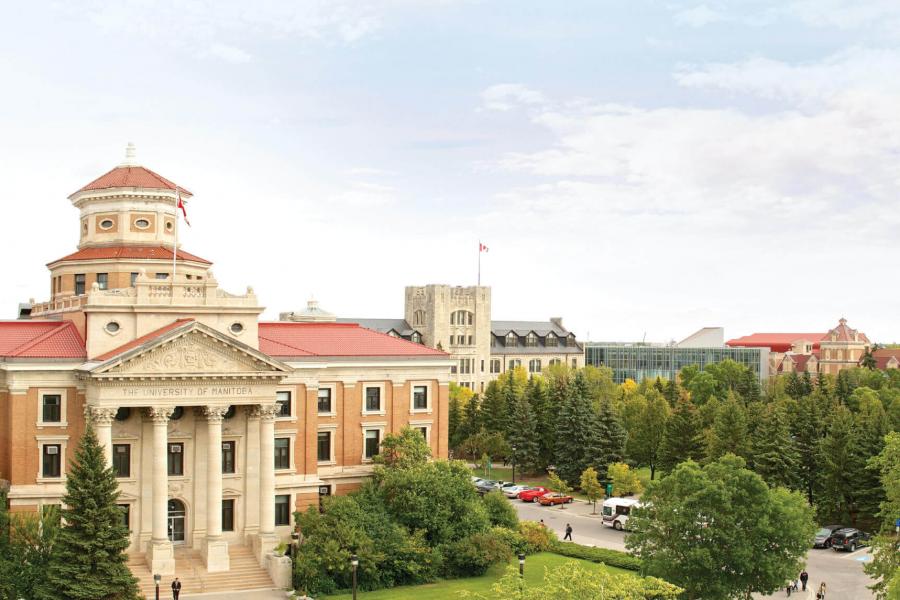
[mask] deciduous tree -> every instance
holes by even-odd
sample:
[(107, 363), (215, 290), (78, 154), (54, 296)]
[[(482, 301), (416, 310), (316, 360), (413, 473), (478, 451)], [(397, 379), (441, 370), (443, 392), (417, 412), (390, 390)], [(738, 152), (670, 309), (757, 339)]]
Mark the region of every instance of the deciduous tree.
[(593, 505), (592, 514), (596, 514), (596, 503), (599, 498), (603, 496), (604, 492), (604, 487), (600, 484), (596, 470), (592, 467), (588, 467), (581, 475), (580, 482), (580, 487), (582, 492)]
[(635, 426), (631, 432), (627, 442), (630, 456), (639, 464), (650, 466), (651, 480), (655, 479), (655, 474), (659, 461), (659, 457), (670, 411), (668, 403), (661, 393), (655, 392), (648, 395), (637, 418)]

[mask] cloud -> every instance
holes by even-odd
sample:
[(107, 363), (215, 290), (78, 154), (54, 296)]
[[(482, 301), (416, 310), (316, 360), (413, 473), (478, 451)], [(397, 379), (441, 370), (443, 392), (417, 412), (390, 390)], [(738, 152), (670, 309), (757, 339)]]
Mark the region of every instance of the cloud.
[(678, 11), (673, 16), (674, 22), (678, 25), (683, 25), (698, 28), (709, 24), (726, 20), (726, 15), (719, 11), (711, 8), (705, 4), (702, 4), (691, 8)]
[(481, 95), (482, 106), (485, 110), (496, 111), (508, 111), (521, 106), (540, 106), (547, 102), (543, 94), (518, 83), (512, 84), (506, 83), (494, 85), (484, 90)]
[(248, 63), (252, 60), (252, 56), (242, 49), (224, 44), (218, 43), (212, 43), (202, 56), (209, 56), (221, 59), (234, 64), (244, 64)]

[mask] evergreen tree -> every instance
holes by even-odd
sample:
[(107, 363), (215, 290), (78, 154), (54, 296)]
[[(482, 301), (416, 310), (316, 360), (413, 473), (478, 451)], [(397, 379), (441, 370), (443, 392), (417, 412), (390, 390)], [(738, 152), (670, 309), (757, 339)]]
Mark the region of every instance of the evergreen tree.
[(730, 393), (727, 400), (721, 405), (716, 415), (711, 432), (707, 459), (714, 462), (729, 452), (745, 459), (749, 455), (750, 446), (747, 431), (747, 421), (745, 411), (733, 393)]
[(659, 468), (664, 473), (672, 472), (677, 465), (686, 460), (697, 460), (703, 455), (703, 446), (702, 427), (697, 409), (689, 399), (683, 397), (679, 400), (667, 422), (659, 454)]
[(848, 371), (845, 369), (841, 369), (838, 373), (835, 388), (835, 395), (842, 404), (847, 405), (850, 397), (855, 387), (850, 378)]
[(816, 380), (816, 389), (825, 399), (832, 400), (833, 388), (831, 384), (831, 376), (824, 373), (820, 372)]
[(531, 412), (536, 423), (538, 450), (538, 459), (537, 466), (541, 469), (546, 469), (548, 465), (553, 464), (553, 457), (556, 427), (556, 406), (552, 403), (545, 384), (541, 379), (532, 377), (526, 387), (525, 396), (530, 405)]
[(862, 402), (859, 412), (855, 417), (854, 435), (856, 442), (853, 449), (857, 455), (857, 460), (863, 467), (852, 482), (857, 489), (857, 497), (860, 522), (867, 528), (879, 525), (878, 515), (881, 503), (886, 499), (879, 471), (874, 468), (867, 468), (868, 463), (875, 457), (880, 455), (885, 445), (884, 439), (889, 430), (887, 417), (880, 400), (874, 399)]
[(647, 400), (642, 404), (642, 409), (637, 416), (635, 425), (628, 437), (627, 444), (631, 457), (640, 465), (646, 465), (650, 467), (652, 481), (655, 477), (655, 473), (658, 466), (660, 450), (670, 412), (668, 403), (661, 393), (653, 393), (648, 394)]
[(123, 522), (122, 510), (117, 506), (118, 490), (114, 472), (106, 463), (104, 453), (90, 424), (80, 442), (66, 481), (66, 494), (63, 498), (65, 523), (59, 533), (53, 552), (53, 557), (37, 596), (43, 600), (63, 598), (74, 600), (132, 600), (139, 598), (136, 580), (129, 571), (125, 552), (129, 545), (129, 533)]
[(521, 467), (522, 472), (536, 472), (540, 467), (540, 448), (537, 427), (537, 421), (534, 417), (528, 400), (524, 395), (515, 399), (510, 411), (509, 429), (507, 435), (507, 440), (511, 448), (514, 448), (513, 453), (517, 465)]
[(624, 459), (626, 432), (612, 404), (607, 398), (600, 402), (599, 412), (596, 419), (597, 425), (597, 432), (593, 465), (602, 479), (608, 479), (608, 465), (620, 462)]
[(796, 372), (792, 371), (787, 375), (785, 385), (785, 392), (792, 398), (796, 400), (800, 398), (804, 395), (801, 381)]
[(449, 444), (451, 448), (456, 448), (462, 440), (458, 438), (461, 430), (463, 416), (459, 398), (455, 395), (451, 395), (449, 403), (448, 416), (448, 434)]
[(676, 380), (674, 377), (668, 381), (665, 388), (664, 395), (666, 399), (669, 403), (670, 407), (674, 408), (680, 396), (680, 390)]
[(752, 437), (754, 471), (758, 473), (770, 487), (780, 486), (795, 490), (798, 486), (799, 459), (797, 451), (789, 429), (787, 416), (782, 408), (770, 403), (762, 419), (760, 426)]
[(855, 425), (852, 413), (844, 406), (839, 406), (834, 412), (826, 435), (821, 443), (820, 461), (821, 465), (822, 489), (817, 506), (823, 521), (845, 521), (852, 525), (856, 525), (858, 513), (858, 500), (856, 479), (865, 468), (865, 464), (859, 460), (860, 454), (854, 450), (855, 440)]
[(822, 424), (821, 413), (816, 396), (818, 393), (804, 397), (798, 401), (792, 426), (798, 461), (798, 484), (807, 496), (808, 503), (812, 505), (817, 495), (818, 478), (820, 458), (819, 452)]
[(463, 412), (461, 423), (456, 432), (455, 440), (452, 441), (453, 447), (459, 450), (463, 445), (466, 440), (475, 435), (482, 429), (480, 403), (480, 398), (476, 395), (467, 402)]
[(812, 393), (813, 389), (814, 389), (811, 377), (809, 371), (804, 371), (801, 380), (801, 386), (802, 396), (807, 396)]
[(743, 373), (739, 393), (746, 403), (759, 401), (761, 394), (761, 390), (758, 377), (749, 369), (746, 369)]
[(665, 387), (661, 379), (658, 375), (654, 383), (654, 387), (660, 394), (664, 394), (665, 390)]
[(592, 401), (588, 396), (584, 376), (579, 372), (567, 389), (568, 394), (558, 409), (555, 454), (554, 459), (558, 475), (571, 484), (577, 483), (582, 472), (594, 463), (599, 443), (600, 430), (595, 411), (593, 410)]
[(490, 433), (496, 433), (505, 434), (507, 421), (507, 405), (506, 390), (499, 385), (497, 381), (493, 381), (488, 384), (481, 405), (481, 409), (482, 423), (485, 430)]

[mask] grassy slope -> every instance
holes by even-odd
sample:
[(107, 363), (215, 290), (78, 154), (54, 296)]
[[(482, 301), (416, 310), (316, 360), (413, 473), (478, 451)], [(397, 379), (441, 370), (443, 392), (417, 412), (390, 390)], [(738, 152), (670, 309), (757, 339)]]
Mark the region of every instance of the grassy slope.
[[(365, 600), (451, 600), (462, 590), (483, 593), (489, 592), (491, 585), (505, 573), (505, 566), (494, 566), (485, 576), (460, 579), (439, 581), (435, 583), (358, 593), (358, 599)], [(633, 574), (628, 571), (580, 560), (573, 559), (550, 553), (540, 553), (527, 558), (525, 568), (525, 579), (528, 584), (537, 585), (543, 580), (545, 567), (552, 568), (573, 560), (588, 568), (605, 570), (609, 572)], [(350, 600), (350, 593), (326, 597), (330, 600)], [(517, 559), (513, 558), (509, 564), (517, 564)]]

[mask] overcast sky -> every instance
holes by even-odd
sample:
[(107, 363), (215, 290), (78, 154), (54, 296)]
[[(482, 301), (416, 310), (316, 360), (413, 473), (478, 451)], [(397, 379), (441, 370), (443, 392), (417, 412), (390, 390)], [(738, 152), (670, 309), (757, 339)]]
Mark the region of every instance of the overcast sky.
[(236, 293), (252, 284), (270, 316), (303, 306), (310, 296), (341, 317), (402, 317), (404, 285), (432, 283), (475, 284), (479, 238), (491, 249), (482, 258), (482, 282), (492, 286), (494, 319), (545, 319), (557, 315), (584, 340), (681, 340), (702, 326), (725, 326), (728, 338), (759, 331), (825, 332), (842, 316), (877, 342), (900, 341), (900, 272), (900, 3), (895, 0), (784, 0), (579, 2), (414, 0), (274, 2), (112, 0), (8, 3), (0, 24), (0, 160), (4, 270), (0, 316), (13, 319), (17, 302), (50, 295), (46, 263), (75, 250), (79, 215), (65, 197), (121, 161), (127, 141), (136, 143), (139, 162), (194, 192), (183, 248), (212, 261), (221, 286)]

